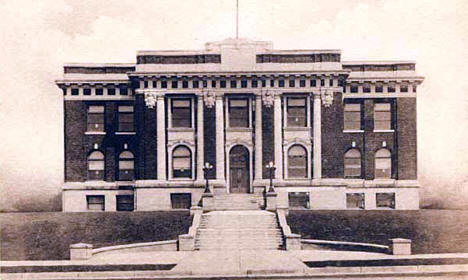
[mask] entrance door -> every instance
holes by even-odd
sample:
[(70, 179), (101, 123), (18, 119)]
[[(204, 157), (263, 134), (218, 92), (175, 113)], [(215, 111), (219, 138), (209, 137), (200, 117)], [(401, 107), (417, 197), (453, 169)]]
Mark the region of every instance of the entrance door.
[(249, 193), (250, 189), (249, 163), (249, 153), (247, 149), (243, 146), (238, 145), (232, 148), (230, 152), (229, 158), (230, 162), (230, 193)]

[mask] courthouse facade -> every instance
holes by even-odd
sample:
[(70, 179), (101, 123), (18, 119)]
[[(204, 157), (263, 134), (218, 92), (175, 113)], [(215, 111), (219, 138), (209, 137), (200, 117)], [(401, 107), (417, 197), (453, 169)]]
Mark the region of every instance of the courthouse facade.
[[(219, 42), (207, 43), (204, 51), (138, 51), (135, 64), (65, 64), (63, 78), (55, 82), (64, 92), (65, 169), (63, 191), (63, 211), (145, 211), (178, 209), (198, 205), (205, 186), (205, 171), (214, 195), (245, 193), (261, 194), (269, 183), (269, 164), (274, 163), (273, 182), (277, 195), (278, 207), (313, 209), (419, 209), (419, 186), (417, 178), (416, 121), (416, 95), (423, 78), (416, 74), (414, 61), (341, 61), (341, 50), (274, 50), (271, 43), (241, 39), (229, 39)], [(206, 163), (213, 168), (203, 170)]]

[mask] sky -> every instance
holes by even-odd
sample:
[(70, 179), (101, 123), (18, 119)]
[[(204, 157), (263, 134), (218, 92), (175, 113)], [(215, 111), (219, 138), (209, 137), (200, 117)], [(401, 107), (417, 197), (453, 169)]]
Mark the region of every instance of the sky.
[[(60, 79), (64, 62), (135, 62), (137, 50), (203, 49), (206, 42), (217, 41), (235, 36), (236, 0), (212, 0), (180, 1), (150, 0), (112, 1), (61, 0), (15, 1), (0, 0), (0, 129), (2, 133), (0, 149), (0, 210), (25, 210), (36, 207), (49, 208), (57, 204), (63, 177), (63, 108), (61, 91), (54, 85), (54, 80)], [(419, 177), (423, 205), (437, 205), (468, 208), (468, 83), (466, 62), (468, 55), (468, 1), (452, 0), (372, 0), (361, 1), (337, 0), (239, 0), (239, 36), (257, 40), (272, 41), (275, 49), (342, 49), (342, 60), (413, 60), (417, 62), (417, 72), (426, 79), (418, 90), (418, 155)]]

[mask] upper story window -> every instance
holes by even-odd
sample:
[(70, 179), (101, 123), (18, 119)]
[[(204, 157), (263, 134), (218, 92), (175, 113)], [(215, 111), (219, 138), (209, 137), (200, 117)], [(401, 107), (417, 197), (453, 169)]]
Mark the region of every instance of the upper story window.
[(360, 178), (361, 176), (361, 153), (356, 149), (350, 149), (345, 153), (344, 160), (344, 174), (345, 178)]
[(295, 77), (290, 77), (289, 80), (289, 87), (295, 87)]
[(278, 86), (280, 87), (284, 87), (285, 86), (285, 82), (284, 78), (280, 78), (278, 81)]
[(306, 83), (305, 79), (303, 78), (302, 77), (299, 81), (299, 86), (301, 87), (305, 87)]
[(134, 131), (134, 110), (133, 106), (119, 106), (118, 109), (119, 114), (118, 115), (118, 131), (123, 132), (130, 132)]
[(404, 93), (408, 92), (408, 85), (406, 84), (402, 84), (400, 87), (400, 92), (404, 92)]
[(86, 95), (91, 95), (91, 89), (89, 88), (84, 88), (83, 90), (83, 94)]
[(102, 152), (98, 151), (94, 151), (88, 156), (87, 161), (87, 171), (88, 169), (87, 176), (88, 180), (104, 180), (104, 174), (105, 166), (104, 155)]
[(388, 87), (388, 92), (391, 93), (395, 93), (396, 89), (395, 88), (395, 84), (391, 83), (393, 84), (389, 84)]
[(104, 106), (96, 106), (92, 105), (88, 107), (87, 122), (87, 131), (92, 132), (104, 132)]
[(172, 123), (172, 127), (191, 128), (192, 126), (192, 111), (191, 100), (189, 99), (172, 99), (171, 102), (171, 111)]
[[(125, 85), (121, 85), (120, 88), (120, 95), (128, 95), (128, 87)], [(155, 87), (154, 85), (153, 87)]]
[(192, 82), (192, 87), (195, 88), (199, 88), (199, 80), (198, 79), (194, 79)]
[(129, 151), (123, 151), (119, 156), (118, 168), (119, 170), (118, 179), (121, 180), (133, 180), (134, 178), (134, 154)]
[(350, 92), (353, 93), (357, 93), (358, 91), (358, 85), (356, 84), (351, 84)]
[(381, 149), (376, 152), (375, 157), (375, 178), (391, 178), (392, 172), (392, 160), (390, 151), (386, 149)]
[(236, 88), (237, 86), (237, 81), (235, 79), (231, 79), (230, 82), (230, 88)]
[(185, 78), (182, 82), (182, 88), (188, 88), (188, 80), (186, 79)]
[(307, 153), (305, 148), (300, 145), (293, 145), (288, 151), (288, 178), (307, 178)]
[(261, 85), (262, 87), (266, 87), (266, 80), (263, 76), (261, 79)]
[(101, 87), (97, 87), (95, 91), (95, 94), (98, 95), (103, 95), (103, 88)]
[(172, 157), (172, 177), (175, 178), (192, 178), (192, 164), (191, 153), (190, 149), (185, 146), (178, 146), (173, 150)]
[(378, 93), (382, 93), (383, 91), (383, 85), (381, 83), (377, 83), (375, 87), (375, 91)]
[(370, 84), (366, 83), (364, 84), (363, 85), (363, 93), (370, 93), (371, 91)]
[(108, 90), (108, 95), (115, 95), (116, 93), (116, 89), (113, 87), (109, 87)]
[(72, 88), (71, 91), (71, 95), (79, 95), (79, 89), (77, 88)]
[(391, 122), (391, 104), (389, 103), (375, 103), (374, 106), (374, 130), (390, 130), (392, 129)]
[(306, 98), (298, 97), (288, 97), (286, 101), (287, 101), (287, 126), (290, 127), (306, 127), (307, 125), (307, 115)]
[(164, 77), (161, 81), (161, 88), (167, 88), (167, 81)]
[(247, 88), (247, 79), (244, 77), (242, 77), (241, 82), (241, 88)]
[(226, 81), (224, 78), (220, 80), (220, 88), (226, 88)]
[(232, 127), (242, 127), (246, 128), (249, 127), (249, 108), (248, 99), (231, 99), (230, 97), (229, 102), (229, 126)]
[(360, 130), (361, 128), (361, 104), (359, 103), (348, 103), (344, 105), (344, 130)]
[(312, 87), (316, 87), (316, 77), (312, 77), (310, 81), (310, 86)]
[(253, 77), (251, 81), (251, 87), (253, 88), (257, 88), (258, 86), (258, 79), (255, 77)]

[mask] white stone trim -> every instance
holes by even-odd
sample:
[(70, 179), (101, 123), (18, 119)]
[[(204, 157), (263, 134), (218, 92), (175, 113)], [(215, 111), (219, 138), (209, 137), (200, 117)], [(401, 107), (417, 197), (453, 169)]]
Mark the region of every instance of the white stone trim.
[(87, 131), (86, 130), (85, 135), (106, 135), (106, 132), (104, 131), (100, 132), (96, 131)]
[(379, 133), (377, 132), (386, 133), (392, 133), (396, 131), (394, 129), (390, 129), (388, 130), (373, 130), (374, 133)]
[(117, 131), (116, 133), (115, 131), (115, 135), (136, 135), (136, 132), (121, 132)]
[(343, 133), (364, 133), (364, 130), (343, 130)]

